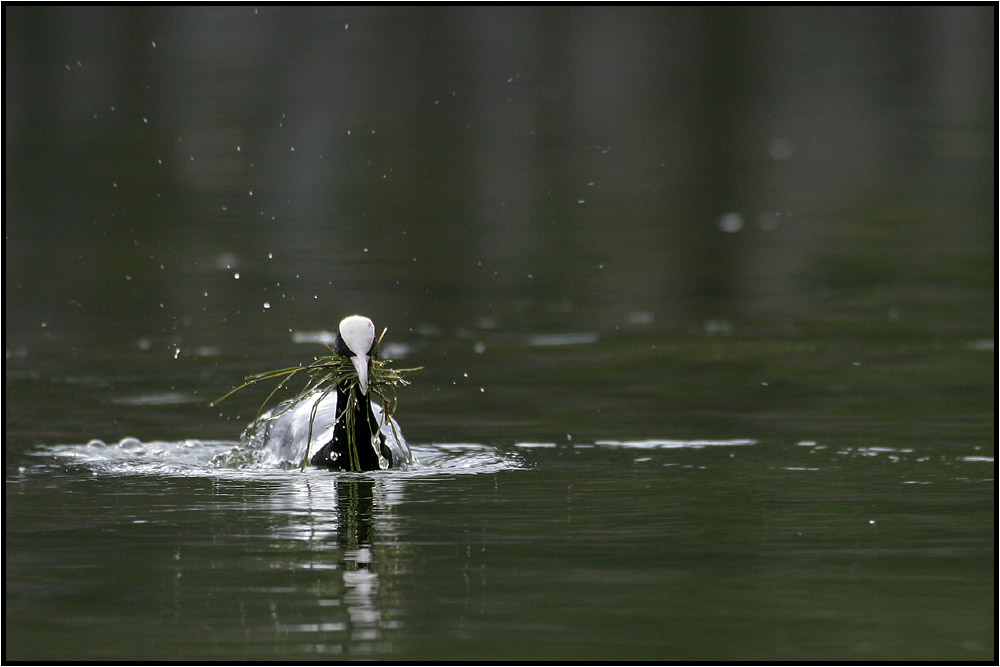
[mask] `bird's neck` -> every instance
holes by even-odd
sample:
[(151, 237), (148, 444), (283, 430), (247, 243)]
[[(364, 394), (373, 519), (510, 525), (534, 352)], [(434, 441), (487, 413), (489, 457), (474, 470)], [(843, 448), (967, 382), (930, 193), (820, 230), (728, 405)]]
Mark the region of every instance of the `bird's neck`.
[[(352, 392), (349, 388), (337, 386), (337, 407), (339, 415), (334, 428), (333, 440), (334, 447), (341, 455), (339, 459), (347, 470), (353, 469), (351, 462), (356, 451), (355, 463), (362, 470), (376, 470), (380, 468), (378, 457), (372, 443), (378, 436), (379, 428), (372, 409), (369, 395), (362, 394), (356, 387), (353, 392), (353, 406), (350, 397)], [(353, 436), (348, 438), (348, 427), (353, 428)], [(349, 445), (353, 443), (353, 451)]]

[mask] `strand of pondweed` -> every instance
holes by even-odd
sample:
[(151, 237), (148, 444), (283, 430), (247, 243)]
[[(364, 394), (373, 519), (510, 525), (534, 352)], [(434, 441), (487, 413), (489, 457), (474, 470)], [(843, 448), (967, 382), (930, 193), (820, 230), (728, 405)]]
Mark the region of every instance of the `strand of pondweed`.
[[(350, 471), (355, 472), (361, 472), (360, 458), (357, 449), (357, 444), (355, 436), (355, 410), (357, 403), (354, 384), (348, 389), (347, 396), (347, 400), (344, 409), (344, 415)], [(364, 418), (367, 419), (367, 413)]]

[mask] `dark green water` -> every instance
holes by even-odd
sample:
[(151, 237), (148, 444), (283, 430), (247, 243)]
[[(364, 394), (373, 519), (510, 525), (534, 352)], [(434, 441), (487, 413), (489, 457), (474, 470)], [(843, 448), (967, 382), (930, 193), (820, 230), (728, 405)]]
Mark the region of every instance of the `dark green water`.
[[(995, 443), (995, 8), (571, 9), (166, 8), (5, 8), (5, 433), (4, 438), (5, 660), (281, 660), (346, 658), (394, 660), (996, 660)], [(396, 414), (420, 461), (409, 470), (359, 476), (214, 465), (213, 457), (233, 447), (264, 393), (208, 404), (248, 374), (304, 361), (325, 350), (312, 340), (354, 311), (388, 328), (398, 366), (421, 365)]]

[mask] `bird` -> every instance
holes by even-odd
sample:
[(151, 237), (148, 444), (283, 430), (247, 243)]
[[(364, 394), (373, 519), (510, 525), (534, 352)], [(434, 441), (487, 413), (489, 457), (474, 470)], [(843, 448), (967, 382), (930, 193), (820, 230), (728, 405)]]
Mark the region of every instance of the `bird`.
[[(334, 388), (316, 388), (307, 395), (277, 405), (254, 422), (248, 430), (252, 438), (260, 438), (264, 459), (279, 465), (307, 460), (312, 466), (345, 471), (370, 471), (404, 467), (412, 461), (412, 455), (397, 422), (386, 414), (384, 407), (371, 400), (370, 384), (371, 364), (375, 351), (375, 326), (369, 318), (361, 315), (351, 315), (341, 320), (331, 348), (335, 355), (349, 359), (357, 376), (342, 381)], [(352, 456), (351, 442), (356, 456)]]

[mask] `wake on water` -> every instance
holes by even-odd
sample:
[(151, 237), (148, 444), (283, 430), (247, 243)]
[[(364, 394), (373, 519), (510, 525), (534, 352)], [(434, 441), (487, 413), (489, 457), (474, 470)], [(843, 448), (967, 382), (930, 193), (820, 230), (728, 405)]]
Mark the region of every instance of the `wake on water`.
[[(129, 436), (115, 443), (94, 439), (84, 444), (41, 445), (33, 454), (61, 464), (86, 466), (98, 472), (117, 474), (194, 476), (272, 477), (277, 474), (304, 473), (325, 475), (336, 474), (407, 477), (490, 474), (508, 470), (528, 469), (534, 467), (525, 461), (523, 453), (540, 448), (557, 448), (556, 443), (518, 442), (509, 451), (480, 443), (435, 443), (411, 446), (413, 461), (404, 468), (366, 473), (337, 473), (308, 466), (301, 468), (301, 461), (278, 456), (265, 445), (262, 439), (250, 436), (239, 442), (214, 440), (144, 441)], [(625, 449), (698, 449), (717, 446), (745, 446), (757, 444), (753, 439), (735, 440), (662, 440), (598, 441), (591, 445), (574, 445), (574, 448)]]
[[(300, 472), (301, 461), (277, 460), (253, 439), (243, 442), (188, 439), (179, 441), (143, 441), (130, 437), (116, 442), (105, 442), (96, 438), (84, 444), (41, 445), (33, 454), (63, 464), (86, 466), (96, 471), (118, 474), (200, 476), (271, 476), (276, 473)], [(349, 473), (357, 475), (417, 477), (440, 474), (485, 474), (528, 467), (517, 452), (505, 452), (491, 446), (474, 443), (440, 443), (411, 446), (414, 460), (405, 468), (369, 473)], [(303, 471), (312, 474), (345, 474), (307, 466)]]

